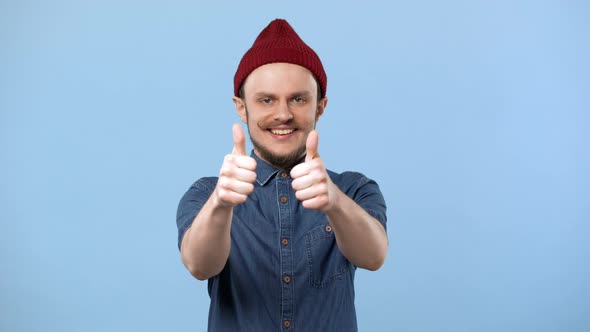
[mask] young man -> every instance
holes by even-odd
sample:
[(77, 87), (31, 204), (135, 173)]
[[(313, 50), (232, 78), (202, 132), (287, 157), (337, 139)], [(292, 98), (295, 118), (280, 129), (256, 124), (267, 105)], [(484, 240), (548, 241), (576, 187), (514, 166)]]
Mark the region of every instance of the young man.
[(354, 274), (357, 267), (373, 270), (380, 268), (385, 259), (388, 243), (385, 231), (386, 221), (386, 205), (377, 184), (359, 173), (349, 172), (338, 174), (326, 169), (319, 155), (319, 138), (315, 128), (327, 105), (326, 89), (327, 79), (320, 59), (310, 47), (305, 44), (286, 21), (277, 19), (270, 23), (261, 33), (241, 61), (234, 78), (234, 102), (239, 117), (246, 125), (255, 150), (248, 156), (245, 150), (245, 135), (240, 124), (233, 126), (234, 148), (225, 158), (218, 177), (200, 178), (180, 200), (177, 221), (182, 262), (198, 280), (208, 280), (210, 298), (209, 331), (357, 331), (354, 301)]

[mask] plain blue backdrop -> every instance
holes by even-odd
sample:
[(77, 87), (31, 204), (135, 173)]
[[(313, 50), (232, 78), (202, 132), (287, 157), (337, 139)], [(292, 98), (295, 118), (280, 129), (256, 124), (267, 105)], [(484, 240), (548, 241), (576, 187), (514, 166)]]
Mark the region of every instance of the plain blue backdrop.
[(231, 125), (238, 120), (231, 101), (233, 75), (240, 59), (262, 29), (275, 17), (286, 18), (322, 58), (328, 75), (328, 107), (318, 126), (320, 137), (319, 151), (328, 167), (336, 171), (358, 170), (378, 181), (388, 204), (390, 252), (386, 263), (378, 272), (358, 271), (356, 281), (358, 318), (360, 331), (590, 331), (590, 180), (589, 134), (590, 126), (590, 7), (586, 1), (468, 1), (298, 2), (104, 1), (1, 1), (0, 15), (0, 331), (205, 331), (208, 309), (206, 283), (192, 278), (182, 265), (177, 248), (175, 214), (180, 197), (197, 177), (217, 174), (223, 157), (232, 147)]

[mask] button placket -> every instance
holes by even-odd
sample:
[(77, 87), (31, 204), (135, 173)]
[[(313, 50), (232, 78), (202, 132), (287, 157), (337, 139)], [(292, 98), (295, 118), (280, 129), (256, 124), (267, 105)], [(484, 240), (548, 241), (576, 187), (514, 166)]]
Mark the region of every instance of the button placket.
[(280, 232), (279, 236), (280, 242), (280, 249), (281, 267), (280, 271), (281, 279), (281, 318), (284, 330), (291, 328), (294, 315), (294, 288), (292, 276), (293, 274), (293, 254), (289, 241), (292, 237), (292, 214), (290, 200), (290, 194), (292, 191), (289, 178), (287, 172), (279, 172), (276, 177), (276, 184), (279, 213), (279, 222)]

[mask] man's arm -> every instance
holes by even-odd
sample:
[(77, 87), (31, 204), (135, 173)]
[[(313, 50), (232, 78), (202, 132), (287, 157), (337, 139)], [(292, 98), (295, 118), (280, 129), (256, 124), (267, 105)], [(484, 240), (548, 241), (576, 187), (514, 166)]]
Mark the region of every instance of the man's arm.
[(230, 253), (231, 241), (230, 233), (233, 207), (246, 201), (248, 196), (254, 189), (253, 183), (256, 179), (256, 161), (245, 153), (245, 137), (242, 128), (238, 123), (233, 126), (234, 148), (231, 154), (225, 156), (217, 184), (211, 195), (194, 219), (191, 226), (186, 231), (181, 242), (181, 257), (184, 264), (194, 277), (200, 280), (205, 280), (220, 273), (226, 263)]
[(380, 268), (383, 264), (385, 260), (387, 252), (388, 242), (384, 227), (376, 219), (369, 215), (366, 211), (340, 190), (332, 183), (335, 193), (336, 198), (333, 207), (325, 212), (333, 229), (339, 249), (346, 258), (355, 265), (359, 267), (374, 271)]
[(343, 255), (354, 265), (370, 270), (377, 270), (383, 265), (387, 252), (388, 242), (384, 227), (374, 218), (368, 214), (365, 210), (340, 190), (331, 180), (317, 151), (318, 143), (318, 135), (316, 131), (312, 131), (309, 135), (306, 144), (307, 153), (305, 162), (293, 168), (291, 175), (294, 180), (292, 184), (298, 200), (302, 201), (303, 207), (322, 211), (326, 214), (334, 232), (338, 246)]

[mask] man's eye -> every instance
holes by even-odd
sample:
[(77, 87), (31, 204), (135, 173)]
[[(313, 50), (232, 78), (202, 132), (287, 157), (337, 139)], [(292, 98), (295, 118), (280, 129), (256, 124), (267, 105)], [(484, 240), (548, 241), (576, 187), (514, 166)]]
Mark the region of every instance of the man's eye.
[(262, 98), (258, 101), (264, 104), (270, 104), (272, 101), (272, 99), (270, 98)]
[(306, 101), (306, 99), (302, 97), (296, 97), (292, 100), (296, 103), (305, 103)]

